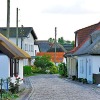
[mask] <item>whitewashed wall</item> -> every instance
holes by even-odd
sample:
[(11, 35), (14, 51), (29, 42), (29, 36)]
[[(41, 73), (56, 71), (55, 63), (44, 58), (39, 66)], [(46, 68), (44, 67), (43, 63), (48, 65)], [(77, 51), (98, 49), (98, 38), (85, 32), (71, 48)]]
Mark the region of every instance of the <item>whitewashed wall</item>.
[(9, 59), (6, 55), (0, 54), (0, 80), (1, 78), (5, 79), (9, 77), (9, 70), (10, 64)]
[[(34, 39), (31, 33), (30, 32), (28, 36), (23, 38), (22, 47), (23, 50), (27, 52), (30, 56), (35, 56), (34, 47)], [(18, 45), (21, 49), (21, 38), (18, 38)], [(23, 62), (23, 65), (28, 65), (28, 60), (26, 58)], [(11, 41), (16, 44), (16, 38), (10, 38)], [(25, 44), (27, 44), (27, 47), (25, 47)], [(30, 63), (33, 64), (33, 62)], [(32, 47), (31, 48), (31, 46), (32, 46)], [(38, 50), (38, 49), (37, 48), (37, 50)]]
[(100, 56), (94, 56), (92, 57), (93, 61), (93, 73), (96, 74), (100, 73), (99, 71), (100, 65)]
[(36, 56), (36, 53), (39, 52), (39, 48), (38, 45), (34, 45), (34, 56)]
[(20, 77), (20, 81), (21, 79), (20, 84), (23, 83), (23, 60), (19, 60), (19, 76), (17, 77)]
[[(93, 81), (93, 74), (98, 74), (99, 73), (100, 61), (100, 56), (80, 56), (82, 57), (78, 57), (78, 78), (85, 78), (89, 81), (88, 82), (92, 83)], [(83, 64), (82, 65), (82, 63), (83, 63)], [(82, 67), (83, 67), (83, 68), (82, 69)]]
[(73, 75), (77, 76), (77, 68), (76, 70), (77, 58), (75, 57), (67, 57), (67, 66), (68, 76), (70, 79)]

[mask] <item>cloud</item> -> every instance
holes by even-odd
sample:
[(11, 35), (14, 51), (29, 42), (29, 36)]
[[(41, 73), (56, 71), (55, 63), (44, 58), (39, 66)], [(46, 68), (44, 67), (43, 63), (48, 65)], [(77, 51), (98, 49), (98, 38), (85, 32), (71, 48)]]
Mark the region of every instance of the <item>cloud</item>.
[[(75, 1), (73, 2), (69, 2), (71, 3), (65, 2), (57, 3), (50, 6), (47, 7), (49, 8), (43, 9), (42, 13), (54, 13), (58, 14), (56, 13), (65, 14), (80, 14), (95, 13), (100, 13), (100, 12), (99, 8), (98, 10), (99, 4), (99, 2), (95, 2), (99, 0), (96, 0), (91, 1), (89, 0), (87, 3), (87, 0), (74, 0)], [(72, 1), (74, 1), (72, 0), (70, 0)]]

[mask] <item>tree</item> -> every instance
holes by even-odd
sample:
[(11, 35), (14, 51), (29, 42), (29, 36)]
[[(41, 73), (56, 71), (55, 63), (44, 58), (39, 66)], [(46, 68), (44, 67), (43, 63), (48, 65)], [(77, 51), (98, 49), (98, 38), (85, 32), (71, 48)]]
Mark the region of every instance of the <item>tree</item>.
[(67, 44), (71, 44), (71, 41), (69, 40), (66, 41)]
[(55, 39), (54, 38), (50, 38), (47, 40), (51, 43), (54, 43)]
[(35, 58), (35, 60), (34, 64), (37, 68), (38, 67), (45, 69), (46, 67), (50, 67), (54, 65), (53, 64), (51, 61), (51, 56), (47, 55), (42, 55), (44, 56), (39, 56)]
[(72, 41), (71, 43), (73, 46), (74, 48), (75, 44), (75, 41)]
[(63, 37), (59, 38), (58, 39), (58, 43), (63, 44), (65, 43), (65, 39), (64, 41)]

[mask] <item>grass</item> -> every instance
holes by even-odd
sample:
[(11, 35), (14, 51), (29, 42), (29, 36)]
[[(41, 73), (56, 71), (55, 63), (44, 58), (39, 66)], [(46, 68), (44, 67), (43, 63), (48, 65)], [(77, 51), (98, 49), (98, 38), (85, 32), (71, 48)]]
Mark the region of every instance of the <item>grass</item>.
[(35, 76), (36, 74), (37, 73), (33, 73), (29, 74), (24, 74), (24, 77)]
[(6, 92), (2, 94), (2, 99), (0, 99), (1, 100), (14, 100), (20, 96), (17, 94), (13, 94), (10, 92)]

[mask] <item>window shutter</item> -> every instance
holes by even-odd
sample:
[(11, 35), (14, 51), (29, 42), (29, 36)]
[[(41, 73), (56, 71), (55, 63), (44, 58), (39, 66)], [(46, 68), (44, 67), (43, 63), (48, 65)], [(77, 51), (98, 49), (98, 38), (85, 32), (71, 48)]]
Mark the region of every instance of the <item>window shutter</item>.
[(14, 76), (17, 77), (19, 73), (19, 60), (15, 59), (14, 62)]
[(13, 77), (13, 59), (10, 59), (10, 77)]

